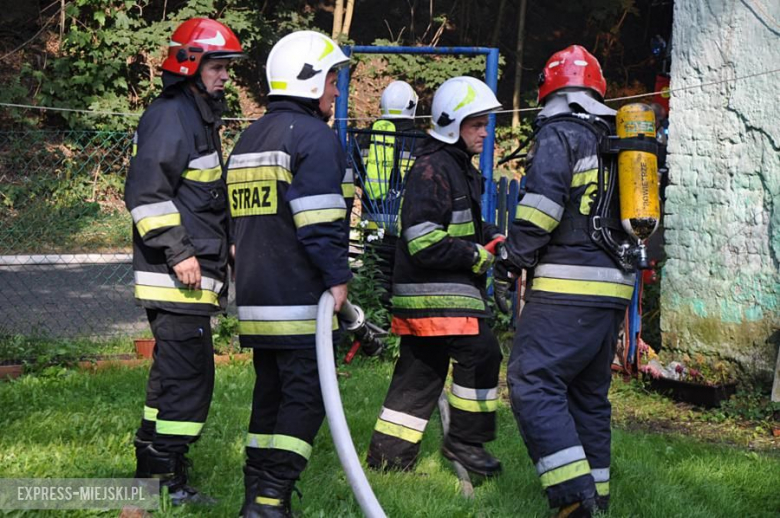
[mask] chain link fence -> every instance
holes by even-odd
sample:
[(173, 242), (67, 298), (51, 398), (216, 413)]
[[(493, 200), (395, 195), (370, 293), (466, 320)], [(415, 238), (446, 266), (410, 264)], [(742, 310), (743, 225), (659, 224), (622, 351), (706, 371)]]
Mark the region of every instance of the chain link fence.
[[(132, 132), (27, 130), (23, 131), (0, 131), (0, 338), (14, 336), (62, 338), (83, 337), (95, 339), (149, 333), (143, 309), (135, 305), (133, 297), (132, 248), (132, 221), (122, 199), (125, 178), (132, 150)], [(402, 192), (402, 176), (392, 175), (401, 160), (413, 155), (413, 143), (419, 135), (410, 135), (407, 145), (387, 144), (383, 132), (363, 132), (368, 139), (381, 140), (382, 148), (393, 146), (399, 150), (398, 160), (383, 156), (375, 179), (368, 174), (365, 161), (371, 153), (361, 153), (361, 147), (350, 147), (350, 164), (356, 171), (357, 202), (351, 225), (363, 229), (360, 218), (379, 223), (378, 213), (397, 214), (400, 197), (380, 197), (388, 206), (366, 199), (361, 194), (371, 181), (378, 181), (391, 192)], [(513, 214), (517, 198), (517, 183), (488, 185), (493, 200), (499, 199), (497, 219), (505, 229), (508, 214)], [(240, 134), (240, 129), (228, 128), (223, 133), (223, 153), (227, 157)], [(378, 225), (393, 233), (394, 218)], [(353, 244), (356, 254), (362, 248)]]
[[(0, 131), (0, 336), (81, 337), (97, 338), (136, 334), (148, 330), (144, 312), (133, 301), (132, 242), (132, 222), (122, 200), (124, 182), (132, 149), (132, 132), (27, 130), (23, 131)], [(228, 130), (224, 136), (226, 157), (238, 135), (238, 131)]]

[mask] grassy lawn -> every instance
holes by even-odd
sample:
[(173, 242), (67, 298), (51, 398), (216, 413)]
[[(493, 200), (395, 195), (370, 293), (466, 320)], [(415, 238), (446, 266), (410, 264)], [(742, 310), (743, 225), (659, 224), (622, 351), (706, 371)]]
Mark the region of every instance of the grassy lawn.
[[(756, 449), (720, 444), (707, 437), (691, 438), (682, 433), (649, 433), (639, 424), (650, 420), (650, 414), (663, 412), (667, 419), (676, 420), (657, 398), (644, 395), (638, 387), (616, 381), (613, 393), (618, 427), (613, 434), (612, 507), (609, 517), (768, 517), (780, 514), (780, 458), (774, 445)], [(132, 436), (140, 418), (147, 368), (102, 371), (92, 374), (67, 369), (0, 384), (0, 477), (101, 478), (132, 476), (134, 468)], [(420, 464), (414, 473), (385, 475), (369, 472), (369, 479), (388, 517), (544, 517), (550, 515), (535, 472), (523, 445), (507, 403), (499, 411), (499, 439), (489, 447), (504, 462), (504, 475), (476, 487), (474, 501), (461, 498), (457, 478), (438, 451), (442, 433), (437, 414), (432, 418), (423, 442)], [(236, 516), (243, 498), (242, 472), (244, 435), (248, 421), (254, 375), (250, 363), (219, 366), (213, 407), (203, 436), (190, 453), (195, 463), (192, 483), (220, 500), (218, 506), (208, 509), (192, 507), (155, 512), (155, 516)], [(292, 500), (300, 516), (362, 516), (341, 470), (326, 424), (318, 436), (311, 462), (299, 486), (305, 498)], [(361, 360), (340, 369), (342, 397), (359, 454), (363, 457), (392, 372), (392, 363)], [(70, 512), (79, 516), (100, 515), (95, 512)], [(643, 418), (637, 407), (650, 409)]]

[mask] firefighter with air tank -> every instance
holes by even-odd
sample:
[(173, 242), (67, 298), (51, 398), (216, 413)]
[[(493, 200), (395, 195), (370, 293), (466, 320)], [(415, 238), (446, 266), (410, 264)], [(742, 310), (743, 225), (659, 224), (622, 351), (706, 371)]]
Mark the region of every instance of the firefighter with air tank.
[(652, 109), (642, 104), (627, 105), (616, 112), (602, 103), (607, 86), (597, 59), (577, 44), (552, 55), (540, 76), (539, 101), (543, 108), (535, 122), (535, 132), (527, 160), (526, 192), (519, 203), (506, 242), (500, 245), (495, 273), (497, 281), (512, 281), (524, 269), (528, 270), (529, 286), (526, 304), (519, 319), (507, 373), (512, 409), (551, 506), (558, 509), (558, 517), (587, 517), (609, 506), (611, 408), (607, 397), (611, 378), (611, 365), (620, 325), (633, 293), (637, 267), (644, 268), (647, 262), (643, 241), (654, 231), (659, 219), (658, 189)]

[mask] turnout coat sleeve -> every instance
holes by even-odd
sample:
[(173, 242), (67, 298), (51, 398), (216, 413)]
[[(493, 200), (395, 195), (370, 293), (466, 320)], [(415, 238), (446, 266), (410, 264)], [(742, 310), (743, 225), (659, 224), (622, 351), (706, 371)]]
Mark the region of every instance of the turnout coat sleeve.
[(348, 264), (348, 226), (343, 223), (349, 216), (341, 185), (346, 167), (346, 160), (336, 136), (326, 125), (320, 124), (308, 131), (302, 132), (292, 164), (295, 175), (285, 197), (292, 209), (298, 240), (304, 248), (309, 259), (322, 274), (324, 283), (328, 287), (346, 283), (353, 277)]
[[(401, 213), (402, 237), (411, 257), (412, 263), (422, 268), (455, 271), (470, 270), (475, 261), (475, 244), (451, 235), (446, 231), (452, 220), (453, 212), (452, 187), (445, 167), (451, 161), (442, 159), (443, 152), (418, 157), (408, 176)], [(464, 174), (461, 170), (453, 174)]]
[(164, 250), (168, 265), (172, 267), (188, 257), (195, 255), (195, 251), (174, 201), (175, 193), (183, 171), (187, 168), (189, 153), (188, 135), (176, 106), (172, 103), (161, 101), (150, 107), (142, 117), (136, 135), (136, 154), (132, 157), (126, 182), (125, 203), (133, 218), (134, 224), (145, 245)]
[(534, 267), (538, 261), (540, 253), (550, 241), (552, 232), (557, 228), (569, 199), (574, 165), (574, 154), (559, 124), (550, 124), (542, 128), (531, 151), (530, 164), (527, 171), (526, 193), (520, 201), (514, 219), (511, 224), (507, 243), (509, 259), (517, 269)]

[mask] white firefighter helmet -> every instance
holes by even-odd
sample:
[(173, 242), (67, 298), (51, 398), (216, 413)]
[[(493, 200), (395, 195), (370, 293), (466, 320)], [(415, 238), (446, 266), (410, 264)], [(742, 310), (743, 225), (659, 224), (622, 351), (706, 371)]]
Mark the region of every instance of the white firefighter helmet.
[(456, 143), (460, 136), (460, 126), (464, 119), (493, 112), (502, 108), (494, 93), (483, 81), (469, 76), (461, 76), (446, 80), (435, 92), (432, 107), (433, 128), (428, 132), (432, 137), (440, 141), (450, 144)]
[(380, 102), (380, 106), (382, 118), (388, 119), (407, 118), (413, 118), (415, 114), (418, 101), (418, 95), (410, 85), (403, 81), (394, 81), (385, 88), (382, 94)]
[(285, 36), (274, 45), (269, 55), (266, 65), (266, 74), (270, 90), (268, 95), (280, 95), (314, 99), (319, 99), (325, 91), (326, 77), (329, 71), (347, 64), (349, 59), (332, 39), (320, 33), (312, 31), (298, 31)]

